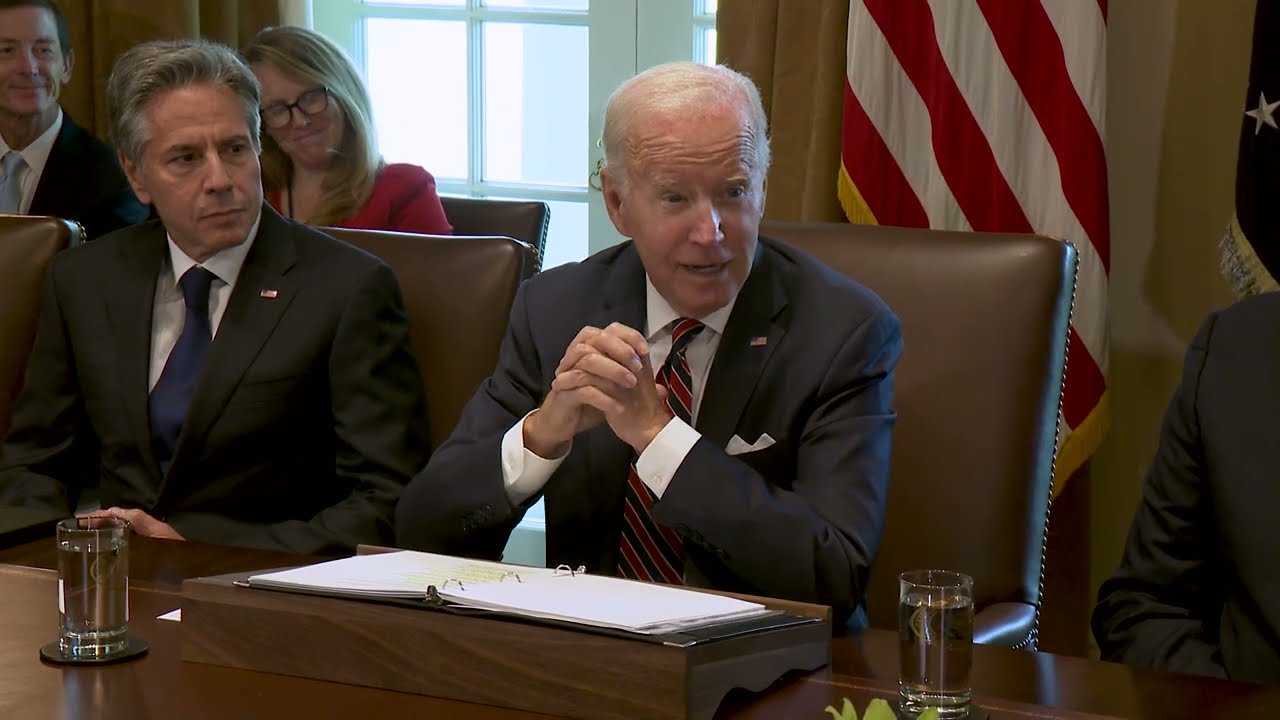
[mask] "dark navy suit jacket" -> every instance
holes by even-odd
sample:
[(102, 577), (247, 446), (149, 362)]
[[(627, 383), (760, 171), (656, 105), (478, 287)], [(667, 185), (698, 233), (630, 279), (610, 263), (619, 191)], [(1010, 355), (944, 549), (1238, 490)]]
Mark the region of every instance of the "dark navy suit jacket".
[(149, 210), (136, 199), (120, 167), (115, 152), (106, 144), (79, 126), (64, 112), (62, 125), (37, 186), (28, 214), (54, 216), (79, 222), (84, 228), (87, 239), (92, 239), (126, 226), (141, 222), (149, 216)]
[(0, 503), (45, 507), (70, 512), (82, 487), (97, 485), (102, 504), (142, 508), (191, 540), (329, 554), (350, 553), (358, 543), (391, 543), (394, 506), (406, 481), (426, 462), (425, 410), (420, 374), (409, 343), (407, 314), (392, 270), (376, 258), (308, 227), (285, 220), (264, 204), (258, 235), (246, 257), (207, 355), (169, 471), (162, 475), (151, 450), (148, 403), (153, 307), (157, 281), (169, 252), (164, 227), (157, 221), (131, 227), (57, 255), (48, 275), (34, 347), (9, 434), (0, 450)]
[(1147, 477), (1119, 567), (1101, 587), (1092, 625), (1103, 659), (1153, 668), (1280, 684), (1280, 294), (1272, 293), (1245, 300), (1207, 319), (1187, 351), (1181, 382), (1166, 413), (1156, 456)]
[[(712, 364), (695, 425), (702, 436), (682, 464), (654, 509), (655, 518), (683, 535), (687, 556), (685, 575), (690, 584), (831, 604), (842, 621), (860, 606), (883, 526), (889, 471), (893, 370), (902, 348), (899, 324), (888, 308), (869, 291), (794, 249), (762, 239), (749, 278), (743, 285)], [(397, 511), (398, 540), (407, 547), (486, 557), (499, 557), (510, 532), (528, 507), (513, 507), (504, 491), (500, 461), (502, 435), (544, 399), (564, 351), (583, 325), (602, 327), (616, 321), (641, 330), (645, 327), (645, 273), (630, 242), (534, 277), (518, 293), (496, 371), (471, 398), (454, 433), (408, 487)], [(568, 456), (544, 487), (547, 527), (547, 565), (584, 565), (592, 572), (612, 573), (617, 561), (626, 473), (634, 452), (603, 423), (576, 438)], [(752, 445), (765, 433), (777, 442), (764, 450), (733, 456), (724, 451), (732, 435)]]

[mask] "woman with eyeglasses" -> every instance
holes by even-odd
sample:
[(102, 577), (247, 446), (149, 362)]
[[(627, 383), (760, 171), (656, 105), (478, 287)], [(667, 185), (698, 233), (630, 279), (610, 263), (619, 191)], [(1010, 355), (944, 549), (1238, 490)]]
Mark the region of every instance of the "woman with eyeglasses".
[(288, 26), (262, 29), (242, 53), (261, 84), (262, 156), (263, 181), (268, 201), (282, 214), (311, 225), (391, 230), (432, 234), (450, 234), (452, 230), (443, 210), (432, 175), (417, 165), (384, 162), (376, 147), (369, 94), (352, 63), (336, 44), (314, 31)]

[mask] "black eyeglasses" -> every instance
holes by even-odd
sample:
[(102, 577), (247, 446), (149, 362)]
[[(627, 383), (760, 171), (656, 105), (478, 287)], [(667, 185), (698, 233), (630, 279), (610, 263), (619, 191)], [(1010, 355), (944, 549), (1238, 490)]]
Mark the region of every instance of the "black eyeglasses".
[(292, 112), (295, 107), (305, 117), (313, 116), (323, 111), (328, 107), (329, 97), (327, 87), (323, 86), (302, 92), (293, 103), (277, 103), (260, 109), (260, 115), (265, 126), (271, 129), (278, 129), (286, 126), (292, 121)]

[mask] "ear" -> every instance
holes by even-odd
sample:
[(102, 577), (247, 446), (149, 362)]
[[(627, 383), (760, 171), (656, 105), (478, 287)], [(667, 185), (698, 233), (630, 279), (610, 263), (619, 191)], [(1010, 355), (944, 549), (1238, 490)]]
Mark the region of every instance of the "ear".
[(620, 185), (607, 168), (602, 168), (599, 176), (606, 209), (611, 221), (619, 233), (625, 237), (633, 237), (628, 228), (628, 223), (622, 210), (624, 199), (624, 193)]
[(130, 186), (138, 200), (144, 205), (151, 205), (151, 197), (144, 184), (141, 170), (122, 153), (118, 153), (118, 157), (119, 163)]
[(69, 51), (64, 55), (62, 72), (59, 78), (60, 82), (65, 84), (70, 81), (75, 58), (74, 51)]

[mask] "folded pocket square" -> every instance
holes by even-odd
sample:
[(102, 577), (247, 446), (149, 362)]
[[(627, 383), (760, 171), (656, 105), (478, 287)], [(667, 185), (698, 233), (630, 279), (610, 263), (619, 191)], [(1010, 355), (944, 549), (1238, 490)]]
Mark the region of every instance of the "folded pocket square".
[(775, 440), (766, 433), (760, 436), (755, 442), (749, 445), (737, 435), (732, 436), (726, 447), (726, 453), (731, 456), (744, 454), (765, 449), (775, 444)]

